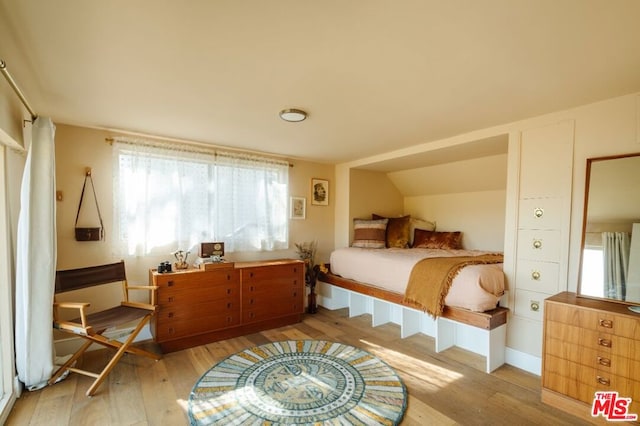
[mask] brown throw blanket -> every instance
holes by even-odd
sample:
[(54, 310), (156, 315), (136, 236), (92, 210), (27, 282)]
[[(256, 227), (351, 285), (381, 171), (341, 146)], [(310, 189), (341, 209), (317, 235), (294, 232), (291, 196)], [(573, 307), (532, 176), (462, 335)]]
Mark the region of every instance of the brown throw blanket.
[(453, 280), (460, 270), (467, 265), (503, 263), (503, 254), (487, 254), (478, 256), (446, 257), (427, 258), (419, 261), (412, 269), (404, 298), (405, 303), (428, 313), (435, 318), (442, 314), (444, 307), (444, 302)]

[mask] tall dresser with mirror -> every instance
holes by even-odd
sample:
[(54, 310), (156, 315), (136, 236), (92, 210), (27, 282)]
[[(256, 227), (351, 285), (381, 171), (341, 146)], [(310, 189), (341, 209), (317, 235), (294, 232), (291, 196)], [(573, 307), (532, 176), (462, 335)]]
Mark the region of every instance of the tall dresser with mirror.
[(593, 420), (592, 409), (597, 392), (602, 392), (611, 397), (611, 392), (617, 392), (617, 398), (630, 398), (630, 405), (618, 413), (640, 414), (640, 273), (640, 259), (636, 252), (640, 240), (640, 153), (588, 159), (582, 240), (581, 271), (577, 293), (562, 292), (544, 301), (544, 326), (542, 378), (542, 401), (589, 420)]

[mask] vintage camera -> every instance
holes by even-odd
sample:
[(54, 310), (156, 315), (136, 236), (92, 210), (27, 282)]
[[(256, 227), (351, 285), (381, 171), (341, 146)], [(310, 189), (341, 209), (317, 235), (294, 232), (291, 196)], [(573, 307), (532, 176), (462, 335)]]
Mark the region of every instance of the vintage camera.
[(172, 267), (170, 262), (168, 261), (164, 261), (159, 264), (157, 270), (158, 273), (165, 273), (172, 272)]

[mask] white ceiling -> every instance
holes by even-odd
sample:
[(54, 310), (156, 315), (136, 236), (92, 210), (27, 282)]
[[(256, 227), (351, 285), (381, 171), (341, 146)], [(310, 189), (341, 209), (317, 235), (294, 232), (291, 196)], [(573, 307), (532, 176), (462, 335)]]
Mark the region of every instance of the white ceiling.
[[(52, 117), (55, 122), (121, 130), (222, 145), (332, 163), (350, 161), (640, 90), (640, 1), (636, 0), (322, 0), (235, 0), (165, 1), (153, 0), (66, 1), (0, 0), (0, 55), (38, 114)], [(281, 122), (277, 111), (289, 106), (309, 111), (308, 120), (297, 124)]]

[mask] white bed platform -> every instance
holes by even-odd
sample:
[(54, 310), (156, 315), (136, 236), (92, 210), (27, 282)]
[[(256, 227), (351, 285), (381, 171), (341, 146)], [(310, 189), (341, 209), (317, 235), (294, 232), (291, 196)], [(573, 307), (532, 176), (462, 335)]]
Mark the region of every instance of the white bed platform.
[[(486, 372), (490, 373), (505, 363), (506, 327), (507, 308), (500, 308), (483, 314), (455, 308), (446, 308), (442, 316), (435, 319), (423, 312), (401, 304), (395, 297), (386, 297), (376, 289), (367, 294), (366, 286), (354, 281), (339, 279), (338, 281), (346, 281), (348, 287), (353, 283), (360, 291), (351, 290), (341, 282), (338, 285), (319, 280), (316, 288), (318, 304), (330, 310), (349, 308), (349, 317), (355, 317), (364, 314), (370, 314), (372, 318), (372, 326), (375, 327), (389, 322), (400, 325), (401, 339), (417, 333), (422, 333), (435, 339), (435, 351), (440, 352), (455, 346), (471, 351), (486, 358)], [(324, 276), (325, 280), (333, 281), (332, 276)]]

